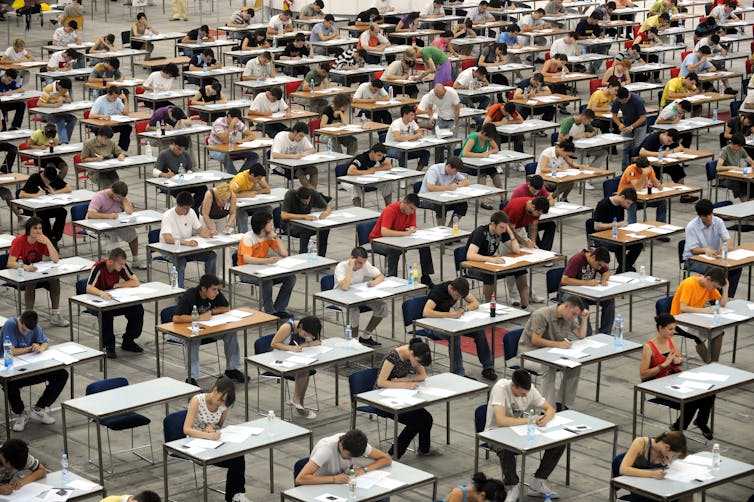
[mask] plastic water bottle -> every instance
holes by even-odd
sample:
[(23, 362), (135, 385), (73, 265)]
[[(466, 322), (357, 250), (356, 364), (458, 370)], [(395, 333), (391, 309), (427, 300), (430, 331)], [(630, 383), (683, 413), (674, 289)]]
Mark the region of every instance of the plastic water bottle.
[(394, 90), (392, 86), (389, 86), (388, 91), (388, 95), (390, 100), (392, 101), (394, 98)]
[(530, 409), (527, 419), (528, 419), (527, 424), (527, 443), (532, 444), (534, 441), (534, 437), (536, 432), (536, 428), (535, 413), (533, 409)]
[(645, 266), (641, 265), (639, 270), (640, 276), (640, 280), (642, 283), (646, 281), (646, 271)]
[(712, 119), (713, 121), (717, 121), (718, 119), (718, 108), (717, 106), (713, 108)]
[(175, 251), (180, 251), (181, 247), (181, 241), (180, 237), (176, 237), (175, 239), (174, 237), (174, 247)]
[(198, 35), (196, 43), (197, 46), (201, 46), (203, 42), (203, 41), (200, 35), (199, 37)]
[(459, 233), (459, 229), (458, 222), (459, 219), (457, 214), (454, 214), (453, 219), (453, 232), (454, 234), (458, 234)]
[(712, 468), (717, 470), (720, 466), (720, 448), (719, 443), (714, 443), (712, 449)]
[(413, 265), (409, 265), (408, 272), (408, 285), (409, 287), (413, 287), (415, 283), (414, 282), (414, 276), (413, 271), (414, 273), (414, 267)]
[(4, 352), (4, 367), (7, 372), (12, 372), (14, 364), (13, 353), (13, 346), (10, 340), (9, 335), (5, 335), (3, 346)]
[(614, 326), (614, 342), (616, 347), (623, 347), (624, 331), (624, 322), (622, 314), (618, 313), (615, 319)]
[(727, 242), (723, 242), (722, 245), (721, 257), (723, 265), (727, 265), (728, 247), (728, 246)]
[(618, 226), (617, 217), (614, 217), (612, 223), (612, 236), (613, 238), (617, 238), (618, 236)]
[(203, 63), (203, 67), (202, 71), (204, 74), (208, 73), (208, 68), (206, 62)]
[(328, 154), (332, 154), (333, 150), (333, 142), (332, 138), (329, 138), (327, 144), (327, 150)]
[(25, 276), (24, 264), (22, 259), (18, 259), (17, 277), (19, 280), (23, 280)]
[(310, 237), (308, 245), (308, 252), (307, 259), (309, 263), (312, 263), (316, 261), (317, 252), (316, 245), (314, 239), (314, 237)]
[(156, 125), (156, 129), (159, 130), (161, 135), (165, 135), (165, 130), (163, 124), (159, 121), (157, 121)]
[(493, 292), (490, 300), (490, 304), (489, 308), (490, 312), (490, 317), (494, 318), (496, 315), (496, 296), (494, 292)]
[(658, 152), (657, 159), (658, 157), (658, 162), (663, 162), (663, 154), (662, 150), (659, 150)]
[(550, 493), (546, 493), (545, 498), (545, 502), (550, 501), (551, 501), (551, 495)]
[(714, 305), (713, 308), (713, 325), (717, 327), (720, 323), (720, 304), (719, 300), (716, 300)]
[(69, 466), (69, 459), (67, 453), (63, 452), (61, 456), (61, 476), (63, 485), (67, 485), (70, 481)]
[(192, 320), (191, 327), (192, 334), (196, 335), (199, 331), (199, 315), (198, 310), (196, 305), (194, 305), (192, 309), (191, 316)]
[(489, 38), (489, 28), (487, 27), (485, 27), (485, 33), (484, 31), (485, 37)]
[(172, 266), (170, 273), (170, 281), (171, 287), (174, 289), (179, 289), (178, 274), (176, 266)]
[(185, 170), (183, 162), (179, 163), (178, 172), (178, 181), (182, 182), (184, 180)]
[(452, 16), (456, 16), (456, 6), (454, 6), (456, 5), (452, 6)]
[(274, 410), (269, 410), (267, 414), (268, 433), (271, 437), (275, 435), (274, 428), (274, 423), (276, 416)]
[(349, 470), (348, 489), (348, 498), (349, 502), (352, 502), (356, 500), (357, 480), (356, 481), (355, 471), (353, 467)]
[(314, 79), (310, 79), (310, 92), (314, 93), (315, 89), (315, 83)]
[(275, 36), (273, 36), (273, 40), (272, 45), (273, 48), (277, 48), (278, 46), (278, 38)]
[(566, 73), (566, 68), (564, 65), (561, 69), (561, 79), (565, 79), (567, 74)]
[(145, 148), (145, 154), (147, 158), (153, 158), (153, 150), (152, 145), (150, 141), (147, 141)]
[(418, 264), (414, 263), (413, 266), (413, 280), (414, 284), (418, 283), (419, 281), (419, 268)]
[(345, 327), (345, 338), (346, 342), (350, 342), (352, 339), (353, 338), (352, 333), (352, 329), (350, 324), (347, 324)]

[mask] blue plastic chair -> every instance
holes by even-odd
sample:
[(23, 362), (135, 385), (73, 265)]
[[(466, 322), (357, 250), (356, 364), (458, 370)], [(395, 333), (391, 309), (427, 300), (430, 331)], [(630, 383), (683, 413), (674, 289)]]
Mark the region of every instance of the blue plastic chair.
[[(564, 267), (559, 267), (550, 269), (546, 273), (546, 282), (547, 296), (552, 302), (558, 303), (560, 299), (560, 284), (564, 271)], [(550, 296), (554, 293), (556, 293), (555, 297)]]
[[(275, 335), (274, 333), (262, 336), (254, 342), (254, 351), (255, 355), (266, 353), (272, 351), (271, 343)], [(262, 377), (275, 379), (275, 383), (279, 383), (279, 377), (277, 374), (270, 372), (261, 372), (257, 368), (258, 378), (258, 383), (261, 382)], [(319, 412), (319, 407), (318, 394), (316, 382), (316, 370), (313, 369), (309, 370), (309, 374), (312, 379), (315, 391), (315, 400), (317, 404), (315, 410)], [(260, 412), (260, 392), (259, 385), (257, 385), (257, 412)], [(286, 383), (295, 380), (295, 376), (285, 376)], [(293, 414), (293, 407), (291, 403), (289, 406), (291, 415)], [(290, 397), (290, 391), (286, 384), (286, 392)]]
[(620, 177), (607, 178), (603, 183), (603, 197), (606, 198), (612, 195), (618, 191), (618, 187), (620, 182)]
[[(163, 432), (164, 442), (166, 443), (186, 437), (183, 431), (183, 427), (188, 410), (184, 409), (168, 414), (163, 420)], [(168, 454), (169, 459), (174, 459), (185, 462), (190, 462), (194, 469), (195, 485), (198, 489), (198, 477), (196, 471), (196, 464), (192, 461), (175, 453)]]
[[(110, 460), (110, 469), (109, 474), (113, 473), (113, 467), (111, 443), (110, 438), (110, 431), (116, 431), (131, 430), (131, 448), (120, 451), (116, 453), (121, 453), (130, 451), (140, 458), (154, 465), (154, 455), (151, 438), (151, 430), (150, 426), (151, 420), (147, 417), (135, 412), (127, 412), (122, 414), (101, 419), (100, 424), (106, 428), (107, 434), (108, 449)], [(88, 385), (85, 390), (86, 395), (94, 394), (127, 386), (130, 384), (125, 377), (115, 377), (93, 382)], [(146, 426), (147, 428), (150, 443), (138, 446), (134, 446), (134, 429)], [(151, 454), (151, 460), (137, 453), (136, 450), (149, 446)], [(94, 423), (91, 419), (87, 425), (87, 444), (89, 461), (92, 462), (90, 451), (90, 431), (89, 424)]]
[(303, 468), (308, 462), (309, 461), (309, 457), (305, 457), (296, 461), (294, 465), (293, 470), (294, 484), (297, 477), (300, 472)]
[(369, 236), (373, 229), (377, 221), (368, 221), (360, 223), (356, 226), (357, 241), (359, 246), (365, 247), (368, 253), (372, 254), (372, 262), (374, 265), (374, 259), (375, 255), (385, 256), (381, 253), (377, 253), (371, 248), (370, 243)]
[(535, 174), (538, 162), (528, 162), (530, 163), (526, 163), (524, 167), (525, 171), (525, 176), (530, 176)]
[[(367, 392), (375, 388), (380, 368), (370, 368), (357, 371), (350, 375), (348, 379), (349, 383), (349, 392), (351, 400), (351, 404), (352, 416), (354, 416), (354, 411), (370, 415), (374, 415), (381, 418), (392, 419), (393, 415), (368, 405), (356, 406), (355, 395), (362, 393)], [(378, 424), (378, 441), (382, 443), (380, 428)], [(385, 435), (387, 439), (387, 420), (385, 422)], [(355, 428), (356, 426), (354, 417), (354, 421), (351, 425)]]
[(593, 241), (589, 238), (591, 234), (595, 233), (595, 220), (592, 218), (588, 218), (585, 222), (585, 229), (586, 235), (587, 247), (591, 247), (593, 245)]
[[(72, 206), (70, 209), (71, 221), (74, 222), (86, 219), (86, 216), (88, 211), (89, 203), (87, 202)], [(92, 240), (96, 237), (90, 236), (86, 230), (82, 228), (75, 232), (73, 236), (74, 240), (80, 236), (85, 243), (88, 236), (92, 239), (89, 240), (90, 250), (90, 255), (93, 255), (93, 249)]]
[[(486, 423), (487, 403), (479, 406), (475, 409), (474, 416), (474, 422), (475, 432), (478, 433), (484, 431)], [(484, 442), (479, 445), (485, 450), (485, 459), (489, 459), (489, 453), (490, 449), (488, 443)]]

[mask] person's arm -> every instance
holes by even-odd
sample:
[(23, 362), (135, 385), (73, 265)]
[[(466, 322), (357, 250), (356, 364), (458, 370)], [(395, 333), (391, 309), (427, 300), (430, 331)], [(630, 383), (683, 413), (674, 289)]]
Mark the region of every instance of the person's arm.
[(209, 216), (213, 200), (212, 190), (211, 188), (206, 191), (203, 199), (200, 212), (203, 221), (210, 235), (217, 235), (217, 230), (212, 220)]
[(661, 469), (641, 469), (633, 467), (635, 460), (643, 455), (647, 439), (643, 437), (636, 437), (633, 441), (629, 449), (624, 456), (621, 462), (619, 470), (620, 475), (641, 477), (661, 479), (665, 477), (665, 470)]
[[(384, 452), (376, 448), (372, 447), (370, 454), (367, 457), (374, 461), (370, 464), (365, 466), (369, 471), (374, 471), (388, 466), (392, 464), (392, 458)], [(365, 474), (367, 471), (363, 468), (356, 468), (355, 471), (355, 475), (358, 476)]]
[(469, 293), (464, 299), (466, 305), (461, 310), (465, 309), (465, 312), (473, 311), (479, 309), (480, 303), (473, 294)]
[(27, 475), (19, 479), (12, 480), (9, 484), (14, 490), (18, 490), (23, 486), (35, 481), (36, 481), (45, 477), (47, 472), (44, 466), (40, 462), (38, 467), (33, 471)]
[(392, 388), (415, 389), (419, 388), (417, 382), (422, 381), (427, 377), (423, 366), (419, 366), (420, 370), (423, 375), (420, 378), (419, 374), (415, 375), (408, 375), (404, 377), (388, 379), (395, 365), (386, 359), (382, 364), (377, 380), (377, 386), (381, 388)]
[(566, 338), (559, 341), (555, 341), (544, 338), (542, 335), (536, 332), (533, 332), (531, 338), (531, 343), (536, 347), (545, 347), (566, 348), (564, 349), (570, 348), (571, 342)]
[(452, 311), (446, 312), (435, 310), (436, 306), (437, 306), (434, 300), (428, 299), (423, 310), (422, 315), (423, 317), (438, 318), (446, 318), (457, 319), (461, 317), (464, 312), (463, 308), (457, 309)]
[(507, 415), (506, 408), (504, 404), (496, 404), (492, 406), (496, 425), (499, 427), (510, 427), (520, 425), (524, 425), (528, 423), (528, 417), (515, 418)]
[(599, 282), (595, 279), (587, 280), (579, 279), (569, 276), (564, 273), (561, 279), (560, 286), (596, 286)]
[(221, 434), (219, 431), (215, 430), (213, 426), (208, 426), (209, 431), (197, 429), (194, 425), (198, 410), (198, 397), (194, 396), (190, 401), (183, 427), (183, 431), (186, 436), (201, 438), (212, 440), (220, 440)]
[(54, 194), (70, 193), (72, 191), (72, 187), (66, 183), (65, 186), (59, 189), (53, 189), (51, 193)]

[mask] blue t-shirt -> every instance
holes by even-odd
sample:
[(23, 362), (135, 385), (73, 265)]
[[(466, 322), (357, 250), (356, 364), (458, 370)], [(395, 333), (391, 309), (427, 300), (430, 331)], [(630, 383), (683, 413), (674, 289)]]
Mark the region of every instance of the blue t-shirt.
[(517, 45), (519, 41), (517, 36), (512, 36), (511, 32), (503, 31), (497, 36), (496, 42), (505, 42), (508, 46)]
[(0, 92), (4, 92), (13, 91), (18, 89), (22, 87), (22, 85), (13, 79), (9, 84), (6, 84), (0, 80)]
[(0, 334), (4, 342), (5, 336), (9, 336), (11, 342), (14, 348), (22, 348), (29, 347), (35, 343), (39, 344), (48, 342), (48, 340), (39, 324), (32, 330), (28, 330), (25, 336), (20, 331), (17, 318), (14, 317), (7, 320)]
[[(688, 65), (698, 64), (699, 59), (696, 52), (692, 52), (692, 53), (686, 56), (682, 63), (680, 71), (679, 76), (684, 77), (688, 76), (689, 72)], [(702, 66), (698, 67), (694, 72), (698, 73), (704, 72), (713, 66), (708, 60)]]
[(622, 110), (623, 115), (622, 120), (623, 124), (630, 125), (637, 121), (641, 115), (646, 115), (646, 110), (643, 99), (634, 93), (631, 93), (629, 100), (625, 103), (621, 103), (620, 100), (616, 99), (612, 102), (611, 109), (612, 113), (617, 113)]

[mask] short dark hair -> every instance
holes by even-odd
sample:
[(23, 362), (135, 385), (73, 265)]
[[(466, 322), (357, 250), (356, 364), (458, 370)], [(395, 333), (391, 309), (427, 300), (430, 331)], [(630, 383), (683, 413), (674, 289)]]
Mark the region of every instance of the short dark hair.
[(630, 92), (627, 88), (623, 87), (619, 87), (617, 94), (617, 98), (621, 100), (626, 99), (630, 97)]
[(179, 74), (179, 70), (176, 64), (174, 63), (168, 63), (163, 67), (161, 71), (168, 74), (173, 78), (177, 78)]
[(581, 310), (585, 310), (586, 306), (584, 302), (580, 297), (571, 295), (566, 298), (563, 302), (563, 304), (568, 304), (574, 307), (578, 307)]
[(251, 226), (253, 233), (259, 235), (269, 221), (273, 219), (271, 213), (265, 210), (258, 210), (253, 213), (251, 217)]
[(431, 351), (429, 345), (422, 338), (418, 337), (414, 337), (408, 342), (409, 349), (417, 359), (420, 364), (425, 367), (429, 366), (432, 362)]
[(530, 176), (527, 181), (532, 187), (533, 188), (537, 190), (540, 190), (544, 184), (544, 182), (543, 178), (539, 175), (535, 174), (535, 175)]
[(118, 95), (121, 93), (121, 89), (118, 86), (112, 85), (107, 88), (107, 91), (106, 91), (108, 95)]
[(309, 134), (309, 128), (307, 124), (303, 122), (296, 122), (291, 129), (291, 132)]
[(647, 157), (643, 155), (639, 155), (637, 158), (635, 163), (637, 167), (641, 168), (645, 168), (650, 166), (650, 163)]
[(229, 118), (242, 118), (242, 113), (240, 109), (236, 108), (232, 108), (227, 111)]
[(206, 49), (203, 49), (201, 54), (204, 56), (209, 56), (213, 58), (214, 58), (214, 53), (213, 49), (209, 48), (204, 48)]
[(31, 310), (26, 310), (20, 315), (18, 319), (26, 328), (30, 330), (34, 330), (38, 323), (38, 315), (35, 311)]
[(73, 30), (77, 30), (78, 28), (78, 24), (76, 20), (69, 20), (67, 24), (67, 26), (73, 29)]
[(410, 105), (403, 105), (400, 110), (401, 115), (402, 117), (410, 113), (415, 113), (415, 109), (414, 106)]
[(576, 150), (575, 145), (571, 139), (569, 138), (568, 138), (558, 143), (558, 147), (569, 153), (574, 153)]
[(312, 336), (316, 341), (320, 338), (322, 327), (322, 323), (320, 319), (313, 315), (309, 315), (311, 316), (306, 316), (299, 320), (299, 324), (298, 327), (303, 330), (312, 335)]
[(618, 194), (622, 196), (627, 200), (631, 200), (629, 201), (636, 202), (637, 200), (637, 194), (636, 190), (632, 187), (627, 187), (622, 190), (622, 191)]
[(12, 68), (9, 68), (5, 70), (5, 75), (13, 80), (15, 80), (18, 76), (18, 71)]
[(186, 149), (189, 148), (190, 143), (188, 137), (183, 135), (178, 135), (180, 136), (174, 136), (171, 141), (171, 143), (175, 145)]
[(29, 450), (27, 443), (20, 439), (12, 438), (6, 440), (0, 447), (0, 453), (4, 458), (14, 469), (19, 470), (24, 468), (28, 460)]
[(104, 125), (98, 129), (96, 135), (98, 136), (102, 136), (108, 139), (112, 138), (114, 134), (113, 130), (110, 126), (106, 125)]
[(206, 274), (201, 276), (199, 282), (199, 289), (208, 289), (213, 286), (220, 285), (221, 281), (217, 276), (210, 274)]
[(504, 111), (510, 114), (516, 112), (516, 107), (515, 103), (510, 102), (506, 102), (503, 107)]
[(674, 316), (669, 313), (662, 313), (654, 317), (656, 327), (659, 331), (659, 329), (669, 325), (676, 322)]
[(459, 277), (450, 282), (450, 286), (459, 293), (462, 297), (466, 297), (469, 293), (469, 289), (470, 289), (468, 281), (464, 277)]
[(384, 84), (382, 80), (378, 78), (374, 78), (370, 81), (370, 85), (374, 87), (379, 89), (384, 87)]
[(30, 232), (32, 228), (38, 225), (42, 225), (42, 220), (40, 217), (36, 216), (32, 216), (26, 221), (25, 226), (25, 235), (30, 235)]
[(341, 447), (349, 452), (354, 457), (359, 457), (363, 455), (367, 446), (367, 437), (360, 429), (352, 429), (340, 437)]
[(699, 52), (703, 55), (710, 55), (711, 53), (711, 49), (707, 46), (702, 46), (699, 48)]
[(168, 112), (171, 117), (176, 120), (182, 120), (187, 118), (186, 114), (183, 109), (180, 108), (176, 106), (171, 106), (168, 108)]
[[(403, 202), (413, 205), (418, 207), (420, 203), (420, 200), (417, 194), (413, 193), (408, 193), (403, 197)], [(41, 219), (40, 222), (41, 224)]]
[(599, 20), (598, 21), (602, 19), (599, 13), (595, 11), (594, 11), (590, 14), (589, 19), (595, 20)]
[(726, 281), (725, 278), (725, 273), (723, 269), (715, 267), (709, 267), (705, 273), (704, 276), (708, 278), (717, 284), (724, 285)]
[(451, 156), (447, 159), (446, 164), (448, 165), (453, 169), (457, 170), (461, 169), (463, 164), (461, 158), (457, 156)]
[(62, 78), (57, 81), (57, 84), (60, 89), (61, 88), (66, 89), (71, 92), (72, 87), (72, 83), (70, 79), (68, 78)]
[(368, 254), (365, 248), (361, 246), (357, 246), (352, 249), (350, 256), (353, 258), (362, 258), (366, 259), (368, 256)]
[(696, 72), (689, 72), (686, 77), (687, 78), (693, 82), (696, 83), (700, 82), (699, 81), (698, 76)]
[(216, 381), (213, 387), (215, 389), (224, 397), (225, 404), (228, 408), (233, 405), (235, 401), (235, 386), (234, 382), (224, 375), (221, 375)]
[(279, 87), (272, 87), (269, 91), (273, 96), (274, 97), (278, 100), (282, 99), (283, 95), (283, 90)]
[(540, 72), (536, 72), (531, 76), (530, 81), (535, 80), (539, 82), (544, 83), (544, 77), (542, 73)]
[(105, 63), (106, 63), (111, 66), (116, 70), (118, 70), (120, 66), (120, 62), (118, 58), (113, 57), (105, 59)]
[(255, 163), (248, 169), (251, 175), (255, 177), (265, 177), (267, 173), (263, 165), (259, 163)]
[(600, 246), (592, 250), (593, 255), (597, 261), (606, 263), (610, 263), (610, 253), (608, 249), (604, 247)]
[(128, 185), (124, 182), (119, 180), (113, 183), (110, 187), (114, 194), (124, 197), (128, 195)]
[(306, 200), (310, 199), (313, 195), (314, 191), (311, 189), (307, 187), (301, 186), (296, 191), (296, 198), (299, 200)]
[(377, 143), (373, 145), (372, 145), (370, 149), (370, 151), (377, 153), (387, 153), (387, 147), (382, 143)]
[(693, 108), (693, 107), (690, 101), (686, 100), (681, 100), (678, 104), (680, 108), (686, 112), (691, 112)]
[[(112, 44), (115, 42), (115, 38), (114, 34), (109, 34), (104, 37), (108, 42)], [(116, 58), (113, 58), (117, 61), (120, 61)]]
[(539, 211), (543, 214), (548, 214), (550, 206), (548, 199), (545, 197), (536, 197), (532, 199), (535, 210)]
[(545, 14), (545, 10), (542, 8), (538, 8), (533, 12), (536, 13), (544, 15)]
[(42, 174), (47, 178), (51, 180), (59, 177), (57, 168), (52, 164), (47, 164), (42, 170)]
[(108, 259), (113, 261), (119, 259), (126, 259), (127, 257), (126, 253), (125, 252), (122, 248), (118, 247), (117, 247), (113, 249), (108, 253)]
[(737, 145), (738, 146), (742, 146), (746, 144), (746, 140), (745, 136), (741, 133), (736, 133), (732, 135), (731, 140), (731, 144)]
[(700, 199), (695, 205), (695, 211), (698, 216), (706, 216), (712, 214), (714, 207), (710, 199)]
[(160, 496), (156, 492), (149, 490), (145, 490), (134, 496), (133, 497), (136, 502), (161, 502)]
[(209, 33), (210, 29), (209, 29), (208, 25), (204, 24), (205, 25), (201, 25), (198, 29), (198, 31), (202, 31), (208, 33)]
[(512, 381), (515, 386), (521, 389), (526, 390), (530, 390), (532, 385), (531, 375), (528, 370), (524, 369), (518, 369), (513, 372), (512, 377)]
[(607, 85), (607, 88), (614, 87), (618, 87), (619, 89), (622, 87), (620, 81), (616, 79), (612, 79), (614, 80), (610, 80)]
[(593, 110), (588, 108), (586, 108), (579, 114), (582, 116), (592, 120), (596, 118), (596, 116)]
[(176, 202), (177, 206), (182, 207), (192, 207), (194, 203), (194, 199), (192, 193), (186, 191), (182, 191), (177, 194), (176, 198)]
[(674, 128), (670, 128), (665, 131), (665, 132), (671, 139), (674, 143), (677, 143), (680, 138), (680, 134), (678, 130)]
[(335, 20), (334, 16), (332, 14), (329, 14), (325, 15), (323, 20), (326, 21), (334, 22)]
[(81, 55), (77, 50), (72, 48), (67, 48), (69, 49), (65, 49), (64, 54), (72, 58), (73, 59), (77, 59), (82, 56)]
[(615, 2), (614, 1), (610, 1), (606, 3), (605, 7), (609, 9), (616, 9), (617, 6)]
[(485, 124), (484, 124), (480, 130), (480, 132), (484, 133), (486, 137), (494, 138), (496, 134), (496, 128), (494, 124), (490, 122)]
[(503, 211), (494, 211), (490, 217), (490, 222), (496, 225), (500, 223), (507, 223), (509, 222), (509, 218), (507, 214)]

